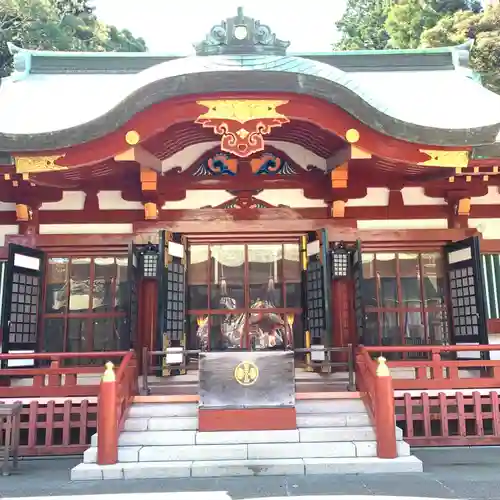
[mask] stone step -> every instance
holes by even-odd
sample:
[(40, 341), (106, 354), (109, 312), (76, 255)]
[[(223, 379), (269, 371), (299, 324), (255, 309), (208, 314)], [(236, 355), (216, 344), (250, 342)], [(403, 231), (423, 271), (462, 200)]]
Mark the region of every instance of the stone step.
[[(243, 432), (237, 431), (204, 432), (192, 431), (125, 431), (120, 434), (119, 441), (119, 446), (123, 447), (132, 446), (168, 446), (191, 445), (218, 445), (276, 443), (350, 442), (363, 441), (376, 441), (376, 436), (372, 426), (359, 426), (354, 427), (308, 428), (301, 428), (294, 430), (252, 431)], [(396, 428), (396, 433), (397, 440), (402, 441), (402, 429)], [(91, 446), (97, 446), (97, 433), (91, 439)]]
[(277, 475), (352, 474), (379, 473), (402, 473), (423, 472), (422, 462), (414, 456), (406, 456), (390, 460), (386, 460), (373, 457), (343, 458), (320, 458), (253, 460), (248, 459), (196, 461), (121, 463), (105, 466), (100, 466), (94, 463), (82, 463), (71, 470), (71, 481), (88, 480), (117, 479), (147, 479), (201, 477), (215, 477)]
[(195, 415), (194, 417), (158, 417), (144, 418), (140, 417), (128, 418), (125, 423), (124, 428), (125, 431), (144, 431), (148, 430), (155, 431), (180, 430), (197, 430), (198, 426), (198, 419)]
[(169, 417), (197, 417), (197, 407), (196, 403), (157, 403), (153, 404), (143, 403), (134, 403), (130, 408), (128, 417), (133, 418)]
[[(118, 447), (118, 461), (123, 463), (136, 462), (164, 462), (222, 460), (263, 460), (315, 458), (337, 458), (376, 457), (377, 450), (376, 441), (357, 442), (262, 443), (223, 445), (161, 446), (132, 446)], [(84, 452), (84, 463), (97, 463), (97, 448), (92, 447)], [(410, 446), (402, 440), (397, 443), (398, 457), (410, 456)]]
[(369, 415), (366, 413), (335, 413), (331, 414), (327, 413), (302, 413), (297, 415), (297, 427), (302, 428), (313, 428), (336, 427), (344, 427), (349, 426), (353, 427), (358, 426), (371, 426), (371, 421)]
[(358, 398), (354, 398), (350, 399), (315, 400), (296, 400), (296, 410), (298, 415), (307, 414), (319, 414), (326, 413), (330, 414), (341, 413), (362, 413), (366, 414), (366, 409), (362, 400)]

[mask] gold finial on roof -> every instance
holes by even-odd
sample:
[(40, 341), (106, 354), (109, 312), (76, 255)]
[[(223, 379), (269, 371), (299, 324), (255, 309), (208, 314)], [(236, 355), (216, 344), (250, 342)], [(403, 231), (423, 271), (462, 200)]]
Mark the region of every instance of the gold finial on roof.
[(113, 382), (116, 380), (114, 368), (114, 364), (112, 362), (108, 361), (105, 365), (105, 370), (101, 380), (104, 382)]
[(386, 358), (382, 356), (381, 356), (377, 358), (377, 362), (378, 364), (376, 372), (377, 377), (386, 377), (390, 376), (390, 372), (389, 368), (386, 363)]

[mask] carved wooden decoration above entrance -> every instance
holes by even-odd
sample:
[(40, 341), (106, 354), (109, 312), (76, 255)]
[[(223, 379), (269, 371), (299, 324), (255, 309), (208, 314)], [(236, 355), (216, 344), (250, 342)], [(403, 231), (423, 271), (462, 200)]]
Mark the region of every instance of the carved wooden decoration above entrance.
[(291, 120), (275, 109), (279, 106), (289, 102), (284, 100), (208, 100), (204, 101), (197, 101), (198, 104), (207, 107), (207, 112), (201, 115), (194, 122), (200, 124), (205, 128), (213, 128), (215, 133), (222, 136), (221, 143), (221, 150), (239, 157), (247, 157), (256, 152), (264, 150), (265, 146), (263, 136), (270, 134), (273, 127), (280, 127)]

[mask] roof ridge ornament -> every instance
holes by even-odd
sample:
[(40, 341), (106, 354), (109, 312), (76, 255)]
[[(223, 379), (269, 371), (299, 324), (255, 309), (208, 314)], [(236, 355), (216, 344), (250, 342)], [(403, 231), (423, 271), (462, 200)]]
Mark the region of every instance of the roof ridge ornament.
[(251, 54), (272, 55), (286, 55), (286, 51), (290, 44), (290, 42), (278, 39), (269, 26), (262, 24), (258, 20), (244, 15), (242, 7), (238, 7), (236, 16), (229, 18), (217, 25), (213, 26), (209, 33), (203, 41), (194, 45), (197, 56), (224, 55), (230, 54), (237, 55)]

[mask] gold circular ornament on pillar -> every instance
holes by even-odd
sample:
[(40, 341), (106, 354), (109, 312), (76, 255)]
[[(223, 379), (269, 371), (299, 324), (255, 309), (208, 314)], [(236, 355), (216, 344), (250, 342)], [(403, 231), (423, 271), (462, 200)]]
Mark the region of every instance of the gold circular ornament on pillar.
[(359, 131), (355, 129), (350, 129), (346, 132), (345, 136), (346, 140), (350, 143), (355, 143), (359, 141), (360, 135)]
[(137, 131), (133, 130), (126, 132), (125, 139), (127, 143), (127, 144), (132, 145), (132, 146), (138, 144), (140, 140), (140, 135)]
[(256, 383), (259, 377), (259, 370), (256, 364), (250, 361), (243, 361), (237, 365), (234, 371), (234, 378), (240, 385), (245, 386), (250, 386)]

